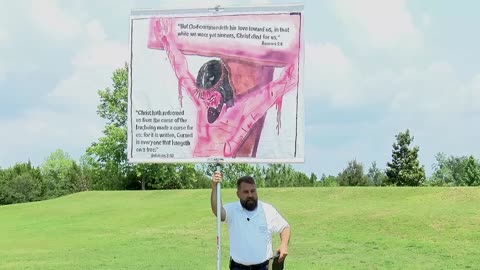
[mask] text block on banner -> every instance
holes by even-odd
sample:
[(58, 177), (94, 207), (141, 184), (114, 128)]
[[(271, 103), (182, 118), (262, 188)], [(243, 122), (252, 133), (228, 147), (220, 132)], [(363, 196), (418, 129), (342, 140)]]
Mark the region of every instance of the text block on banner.
[(128, 158), (130, 162), (207, 162), (211, 157), (223, 158), (225, 162), (304, 162), (304, 148), (303, 61), (304, 57), (302, 4), (284, 6), (224, 8), (219, 11), (210, 11), (206, 9), (176, 10), (144, 10), (132, 11), (130, 22), (130, 51), (128, 113)]

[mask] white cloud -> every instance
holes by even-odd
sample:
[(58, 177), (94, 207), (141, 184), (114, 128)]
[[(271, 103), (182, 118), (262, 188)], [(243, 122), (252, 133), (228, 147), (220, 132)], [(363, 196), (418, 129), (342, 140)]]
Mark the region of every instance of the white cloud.
[[(428, 174), (432, 173), (431, 165), (435, 162), (434, 157), (436, 153), (441, 152), (456, 156), (472, 154), (472, 145), (480, 135), (480, 127), (477, 123), (480, 115), (480, 73), (467, 80), (461, 79), (454, 68), (447, 62), (435, 62), (425, 65), (419, 65), (408, 67), (383, 67), (379, 70), (362, 70), (360, 65), (349, 59), (340, 48), (332, 44), (306, 44), (305, 81), (305, 97), (309, 100), (320, 98), (328, 102), (331, 106), (344, 108), (356, 116), (348, 120), (328, 121), (329, 117), (314, 120), (306, 129), (306, 156), (318, 156), (316, 165), (310, 164), (307, 169), (321, 173), (336, 174), (344, 167), (347, 161), (356, 158), (368, 168), (373, 160), (383, 168), (386, 162), (390, 160), (391, 146), (397, 133), (409, 129), (415, 137), (414, 145), (420, 145), (419, 157)], [(381, 115), (372, 116), (364, 110), (368, 108), (375, 108)], [(315, 115), (316, 108), (310, 108), (310, 115)], [(337, 119), (333, 114), (331, 119)]]
[(471, 102), (470, 106), (477, 109), (477, 111), (480, 111), (480, 73), (473, 78), (469, 88), (467, 88), (467, 99)]
[(90, 21), (86, 26), (86, 30), (87, 36), (89, 40), (94, 41), (100, 42), (106, 39), (106, 35), (103, 28), (102, 24), (97, 20), (93, 20), (95, 21)]
[(438, 113), (452, 112), (453, 113), (465, 113), (478, 111), (479, 97), (475, 89), (476, 85), (476, 77), (466, 81), (461, 80), (451, 65), (445, 62), (435, 62), (423, 67), (411, 67), (391, 69), (361, 76), (362, 79), (356, 82), (357, 90), (370, 98), (362, 101), (367, 105), (370, 104), (387, 105), (392, 112), (415, 112), (428, 113), (434, 115)]
[[(9, 33), (3, 23), (1, 17), (0, 20), (0, 81), (5, 80), (7, 71), (6, 68), (6, 64), (4, 58), (1, 56), (6, 53), (3, 51), (7, 44), (10, 38)], [(0, 12), (0, 16), (4, 17), (2, 16), (5, 14), (1, 14), (4, 12)]]
[(0, 48), (7, 42), (9, 35), (9, 34), (6, 29), (4, 29), (0, 28)]
[(93, 21), (87, 24), (87, 29), (88, 43), (86, 47), (78, 51), (73, 58), (72, 63), (75, 68), (82, 69), (90, 69), (91, 71), (95, 71), (95, 69), (108, 69), (112, 71), (117, 68), (122, 67), (124, 63), (128, 60), (128, 48), (126, 42), (124, 44), (107, 40), (102, 25), (97, 21)]
[(423, 28), (425, 28), (425, 29), (430, 27), (432, 23), (432, 17), (428, 14), (423, 14), (422, 17), (421, 23)]
[(1, 61), (0, 64), (0, 81), (5, 80), (6, 76), (6, 69), (3, 67)]
[(326, 43), (320, 44), (307, 42), (305, 49), (305, 98), (324, 98), (329, 100), (332, 104), (341, 106), (355, 103), (359, 93), (355, 94), (352, 90), (352, 84), (355, 72), (352, 63), (345, 55), (341, 49), (330, 43)]
[(401, 67), (395, 68), (382, 67), (380, 70), (363, 71), (358, 64), (349, 59), (339, 47), (329, 43), (307, 43), (305, 48), (307, 56), (305, 60), (305, 98), (310, 99), (322, 99), (335, 107), (350, 108), (374, 105), (383, 107), (395, 112), (421, 112), (434, 114), (440, 112), (471, 112), (480, 110), (480, 74), (465, 82), (460, 79), (451, 65), (445, 62), (434, 62), (426, 66)]
[(46, 34), (56, 39), (74, 39), (82, 32), (82, 25), (79, 19), (73, 14), (67, 10), (60, 7), (56, 0), (32, 0), (30, 14), (33, 25)]
[[(2, 134), (2, 151), (0, 151), (0, 164), (5, 167), (13, 165), (16, 162), (25, 162), (29, 159), (34, 164), (40, 164), (48, 154), (59, 148), (71, 154), (83, 153), (86, 148), (100, 135), (99, 126), (101, 126), (101, 121), (90, 114), (67, 113), (60, 113), (45, 109), (33, 109), (27, 111), (22, 115), (14, 119), (0, 120), (0, 124), (4, 130), (9, 131)], [(73, 157), (78, 158), (78, 156), (72, 155)]]
[(37, 158), (43, 158), (56, 149), (60, 148), (70, 153), (83, 153), (86, 147), (100, 136), (104, 123), (96, 113), (97, 106), (99, 101), (97, 91), (111, 85), (111, 77), (114, 70), (122, 67), (127, 60), (127, 44), (121, 44), (108, 40), (101, 24), (97, 21), (92, 21), (85, 26), (85, 31), (80, 34), (86, 37), (85, 47), (79, 49), (72, 58), (72, 64), (73, 70), (70, 76), (60, 81), (49, 95), (49, 104), (41, 105), (29, 110), (17, 118), (0, 121), (0, 125), (7, 130), (14, 131), (5, 135), (0, 156), (0, 164), (10, 165), (13, 161), (24, 162), (26, 158), (25, 153), (29, 153), (33, 163), (43, 162)]
[[(15, 26), (21, 25), (21, 20), (23, 17), (20, 11), (21, 10), (19, 1), (5, 1), (1, 3), (0, 14), (0, 49), (4, 47), (7, 43), (11, 43), (12, 37), (15, 30)], [(18, 15), (16, 16), (12, 14)], [(0, 59), (1, 62), (1, 56)]]
[(123, 67), (124, 63), (128, 61), (128, 53), (127, 44), (123, 44), (107, 40), (101, 23), (97, 21), (91, 21), (86, 26), (87, 45), (83, 48), (80, 48), (72, 58), (73, 72), (69, 77), (59, 82), (55, 88), (50, 94), (51, 101), (57, 103), (84, 110), (91, 110), (95, 111), (99, 100), (97, 91), (111, 85), (111, 76), (114, 70)]
[(37, 69), (37, 63), (34, 62), (30, 56), (40, 51), (38, 49), (25, 51), (20, 48), (34, 47), (37, 48), (41, 46), (40, 44), (36, 44), (32, 45), (28, 40), (35, 36), (32, 26), (30, 15), (31, 4), (30, 1), (2, 1), (0, 9), (0, 80), (4, 79), (13, 74), (24, 74)]
[(333, 0), (334, 9), (340, 19), (351, 33), (354, 40), (362, 45), (366, 41), (368, 46), (378, 49), (397, 49), (408, 50), (421, 48), (423, 45), (423, 35), (415, 26), (411, 15), (407, 7), (405, 0), (365, 0), (361, 1), (339, 0)]
[[(310, 160), (307, 169), (316, 172), (319, 178), (322, 173), (335, 175), (346, 167), (348, 161), (355, 159), (359, 162), (363, 163), (365, 172), (370, 166), (372, 161), (376, 161), (378, 167), (383, 168), (390, 157), (392, 144), (394, 139), (394, 135), (389, 133), (391, 129), (388, 121), (369, 121), (366, 120), (353, 122), (333, 121), (317, 123), (306, 127), (306, 154), (311, 157), (315, 157), (315, 160)], [(378, 132), (381, 130), (385, 132)]]
[[(443, 152), (449, 155), (459, 156), (466, 155), (479, 155), (478, 151), (474, 146), (480, 136), (480, 127), (478, 124), (480, 113), (468, 113), (451, 111), (447, 110), (443, 111), (438, 110), (434, 113), (398, 112), (384, 113), (381, 123), (379, 122), (376, 130), (384, 130), (391, 131), (391, 142), (395, 141), (393, 135), (408, 128), (414, 137), (413, 145), (420, 146), (419, 159), (424, 166), (428, 175), (432, 172), (432, 165), (435, 161), (434, 157), (436, 153)], [(373, 135), (375, 130), (371, 130)], [(384, 131), (379, 134), (385, 134)], [(391, 147), (388, 152), (391, 153)]]
[(310, 171), (335, 175), (343, 169), (349, 160), (356, 159), (364, 164), (364, 170), (368, 168), (374, 160), (380, 168), (385, 168), (387, 162), (391, 160), (392, 144), (395, 140), (395, 135), (408, 129), (414, 138), (412, 146), (420, 146), (419, 158), (421, 165), (424, 165), (427, 175), (432, 174), (432, 165), (435, 161), (434, 157), (436, 153), (443, 152), (449, 155), (459, 156), (466, 155), (479, 155), (478, 151), (473, 147), (480, 136), (479, 113), (466, 115), (462, 113), (450, 112), (438, 112), (434, 114), (427, 114), (411, 112), (385, 112), (372, 118), (367, 116), (362, 117), (363, 109), (351, 111), (357, 120), (336, 120), (335, 115), (324, 117), (319, 121), (306, 127), (306, 155), (310, 157), (316, 156), (314, 162), (309, 160), (305, 167)]
[(476, 89), (478, 82), (478, 76), (473, 78), (469, 81), (465, 82), (459, 79), (453, 68), (447, 63), (438, 62), (431, 64), (425, 68), (419, 68), (405, 69), (396, 74), (387, 81), (384, 81), (385, 87), (390, 86), (392, 94), (391, 101), (391, 110), (401, 112), (405, 111), (414, 112), (424, 112), (433, 114), (446, 112), (459, 113), (466, 113), (479, 111), (480, 98)]
[[(2, 29), (0, 25), (0, 50), (4, 47), (7, 42), (8, 38), (8, 32), (5, 30), (7, 29)], [(3, 53), (4, 52), (0, 51), (0, 81), (4, 80), (6, 77), (6, 65), (4, 61), (2, 61), (2, 57), (1, 57)]]

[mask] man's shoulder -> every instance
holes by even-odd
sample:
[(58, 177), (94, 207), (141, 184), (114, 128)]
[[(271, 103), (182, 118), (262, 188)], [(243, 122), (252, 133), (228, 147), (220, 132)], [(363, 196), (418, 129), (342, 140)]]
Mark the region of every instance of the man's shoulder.
[(271, 204), (263, 201), (258, 201), (261, 203), (262, 207), (264, 210), (265, 211), (277, 211), (275, 207)]
[(265, 207), (274, 207), (272, 204), (261, 200), (259, 200), (259, 204), (260, 203)]
[(233, 209), (237, 209), (240, 204), (238, 201), (234, 201), (234, 202), (225, 203), (223, 206), (224, 208)]
[(227, 217), (228, 222), (233, 219), (235, 218), (233, 217), (240, 215), (239, 206), (241, 207), (240, 203), (238, 202), (230, 202), (224, 204), (223, 207), (225, 210)]

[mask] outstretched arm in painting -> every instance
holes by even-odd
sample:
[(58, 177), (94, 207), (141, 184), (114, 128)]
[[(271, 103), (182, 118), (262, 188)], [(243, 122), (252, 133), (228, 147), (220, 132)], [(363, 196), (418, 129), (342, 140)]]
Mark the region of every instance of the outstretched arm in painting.
[(186, 91), (196, 106), (198, 107), (200, 103), (196, 95), (196, 89), (194, 77), (188, 70), (188, 64), (186, 58), (179, 50), (171, 37), (173, 35), (172, 30), (172, 22), (170, 19), (160, 18), (155, 18), (150, 20), (150, 37), (148, 46), (151, 48), (161, 48), (163, 47), (167, 54), (169, 60), (178, 80), (178, 91), (180, 104), (182, 107), (182, 87)]

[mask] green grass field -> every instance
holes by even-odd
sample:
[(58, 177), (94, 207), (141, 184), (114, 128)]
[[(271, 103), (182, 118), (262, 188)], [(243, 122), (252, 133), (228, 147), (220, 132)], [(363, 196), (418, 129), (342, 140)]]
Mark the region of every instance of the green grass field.
[[(305, 188), (259, 189), (259, 198), (276, 206), (289, 222), (292, 228), (292, 235), (285, 269), (480, 269), (480, 188), (347, 188)], [(67, 269), (71, 270), (100, 269), (216, 269), (216, 219), (211, 213), (209, 203), (210, 190), (177, 190), (173, 191), (153, 191), (85, 192), (47, 201), (0, 207), (0, 269)], [(224, 224), (222, 250), (223, 269), (227, 269), (228, 251), (228, 233)], [(222, 193), (224, 202), (236, 200), (235, 189), (223, 189)]]

